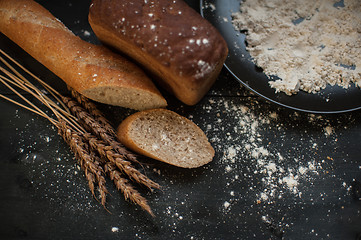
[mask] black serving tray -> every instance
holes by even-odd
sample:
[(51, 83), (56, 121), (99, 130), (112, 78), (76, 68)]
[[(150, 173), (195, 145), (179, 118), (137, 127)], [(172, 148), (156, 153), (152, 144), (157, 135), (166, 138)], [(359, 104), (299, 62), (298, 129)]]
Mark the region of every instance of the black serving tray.
[(316, 113), (336, 113), (356, 110), (361, 108), (361, 89), (353, 84), (350, 88), (346, 89), (338, 86), (328, 86), (316, 94), (308, 93), (301, 91), (295, 95), (289, 96), (284, 93), (276, 93), (274, 89), (269, 86), (269, 78), (264, 74), (262, 70), (253, 63), (250, 55), (246, 50), (245, 34), (235, 30), (232, 24), (232, 13), (239, 12), (241, 0), (201, 0), (201, 12), (202, 16), (213, 24), (220, 32), (227, 42), (229, 49), (229, 55), (225, 62), (225, 66), (237, 80), (252, 91), (264, 98), (274, 103), (297, 110)]

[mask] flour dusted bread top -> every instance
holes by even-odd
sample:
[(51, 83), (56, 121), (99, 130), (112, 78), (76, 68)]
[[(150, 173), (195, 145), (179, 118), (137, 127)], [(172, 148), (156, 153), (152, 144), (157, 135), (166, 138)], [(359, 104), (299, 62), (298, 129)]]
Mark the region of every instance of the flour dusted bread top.
[(166, 100), (162, 96), (153, 83), (146, 75), (143, 70), (133, 63), (117, 54), (102, 46), (94, 45), (84, 41), (77, 37), (47, 10), (39, 4), (31, 0), (0, 0), (0, 31), (22, 48), (33, 57), (54, 73), (75, 90), (93, 100), (108, 104), (120, 106), (139, 110), (163, 107), (167, 105)]
[(161, 85), (173, 93), (183, 102), (190, 105), (197, 103), (209, 89), (218, 75), (222, 67), (228, 51), (225, 41), (215, 28), (182, 0), (93, 0), (89, 12), (89, 21), (93, 30), (101, 41), (117, 49), (133, 58), (154, 74)]
[(153, 109), (135, 113), (127, 118), (119, 125), (117, 133), (120, 141), (126, 146), (134, 151), (149, 157), (155, 159), (183, 168), (194, 168), (199, 167), (208, 163), (213, 159), (215, 153), (205, 134), (198, 126), (188, 119), (172, 111), (164, 109)]

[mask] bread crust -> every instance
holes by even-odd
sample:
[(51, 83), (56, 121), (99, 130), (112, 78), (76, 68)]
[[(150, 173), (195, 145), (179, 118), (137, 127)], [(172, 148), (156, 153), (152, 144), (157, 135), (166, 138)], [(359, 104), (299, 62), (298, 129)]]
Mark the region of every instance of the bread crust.
[[(63, 80), (71, 87), (82, 94), (96, 101), (108, 104), (115, 105), (141, 110), (150, 108), (165, 107), (167, 103), (153, 83), (139, 67), (117, 54), (102, 46), (94, 45), (82, 40), (76, 36), (68, 29), (46, 9), (37, 3), (31, 0), (0, 0), (0, 31), (55, 74)], [(117, 92), (124, 94), (130, 93), (128, 99), (123, 96), (116, 96)], [(113, 96), (106, 96), (105, 92), (111, 92)], [(140, 101), (144, 95), (147, 100)]]
[[(185, 168), (196, 168), (204, 165), (212, 161), (215, 153), (214, 149), (208, 141), (206, 136), (204, 132), (194, 123), (190, 120), (172, 111), (165, 109), (152, 109), (134, 113), (129, 116), (121, 122), (117, 129), (117, 136), (120, 142), (130, 149), (140, 154), (163, 162), (180, 167)], [(170, 114), (175, 115), (187, 124), (192, 126), (193, 130), (198, 132), (202, 139), (197, 140), (202, 141), (206, 144), (203, 145), (206, 151), (210, 153), (210, 157), (206, 159), (197, 159), (197, 161), (191, 161), (181, 162), (173, 161), (171, 162), (164, 159), (155, 155), (148, 151), (142, 148), (135, 142), (130, 134), (132, 126), (135, 120), (152, 114), (165, 115)]]
[[(151, 158), (156, 159), (161, 161), (162, 160), (158, 158), (152, 154), (151, 154), (139, 147), (138, 146), (132, 139), (129, 134), (131, 125), (135, 119), (142, 115), (143, 110), (142, 112), (138, 112), (131, 115), (122, 121), (120, 125), (118, 126), (117, 130), (117, 134), (118, 140), (128, 148), (140, 154)], [(146, 110), (144, 111), (148, 111), (150, 110)]]
[(203, 97), (213, 84), (222, 68), (224, 62), (228, 53), (228, 49), (225, 41), (216, 29), (183, 1), (179, 0), (170, 1), (166, 0), (151, 1), (135, 0), (93, 0), (89, 12), (89, 22), (94, 32), (101, 41), (117, 49), (133, 58), (156, 76), (159, 83), (183, 102), (189, 105), (194, 105)]

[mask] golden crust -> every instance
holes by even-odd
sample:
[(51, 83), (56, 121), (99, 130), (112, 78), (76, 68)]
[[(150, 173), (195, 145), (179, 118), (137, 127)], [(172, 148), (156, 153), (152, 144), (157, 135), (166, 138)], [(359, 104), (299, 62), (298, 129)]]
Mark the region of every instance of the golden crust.
[[(120, 142), (130, 149), (140, 154), (163, 162), (180, 167), (185, 168), (194, 168), (202, 166), (208, 163), (213, 159), (215, 152), (212, 146), (208, 141), (206, 136), (202, 130), (194, 123), (188, 119), (172, 111), (165, 109), (152, 109), (135, 113), (131, 115), (121, 122), (117, 130), (117, 135)], [(186, 161), (179, 161), (176, 157), (176, 150), (174, 150), (174, 157), (171, 156), (167, 159), (162, 157), (158, 154), (150, 151), (140, 146), (139, 142), (137, 143), (140, 140), (135, 140), (131, 134), (134, 126), (135, 121), (141, 119), (141, 118), (146, 119), (149, 115), (168, 116), (172, 116), (179, 120), (184, 122), (188, 126), (193, 130), (191, 131), (197, 132), (198, 138), (193, 140), (202, 143), (203, 151), (207, 153), (207, 157), (198, 158), (192, 160), (188, 157)], [(161, 139), (152, 139), (153, 142), (161, 145)], [(183, 141), (178, 143), (186, 145), (189, 143)], [(168, 122), (168, 126), (173, 124), (172, 122)], [(147, 137), (145, 133), (139, 133), (144, 134), (144, 138)], [(186, 135), (189, 133), (178, 133), (181, 134)], [(158, 151), (164, 151), (161, 147)], [(145, 138), (143, 142), (147, 141)]]
[[(0, 31), (22, 48), (65, 82), (77, 91), (96, 101), (119, 106), (127, 107), (139, 110), (167, 106), (166, 101), (160, 93), (153, 83), (139, 67), (119, 55), (112, 52), (104, 47), (91, 44), (82, 40), (76, 36), (48, 11), (37, 3), (31, 0), (2, 0), (0, 3)], [(104, 92), (113, 93), (113, 96), (104, 96)], [(126, 96), (128, 89), (134, 96)], [(123, 93), (117, 96), (117, 92)], [(142, 101), (143, 95), (146, 99)]]
[(216, 29), (183, 1), (172, 1), (166, 0), (150, 1), (146, 3), (142, 0), (93, 0), (89, 12), (89, 22), (94, 32), (101, 41), (115, 48), (134, 59), (156, 76), (159, 84), (172, 93), (180, 100), (189, 105), (194, 105), (202, 98), (214, 83), (222, 67), (228, 52), (227, 44)]

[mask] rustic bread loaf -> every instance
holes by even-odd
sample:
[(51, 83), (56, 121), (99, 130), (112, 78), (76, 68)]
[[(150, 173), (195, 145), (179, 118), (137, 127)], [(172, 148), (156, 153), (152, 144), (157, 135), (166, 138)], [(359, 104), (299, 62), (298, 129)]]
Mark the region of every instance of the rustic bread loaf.
[(183, 168), (194, 168), (199, 167), (208, 163), (213, 159), (215, 153), (205, 134), (196, 124), (184, 117), (172, 111), (164, 109), (153, 109), (135, 113), (124, 120), (119, 126), (117, 131), (118, 139), (127, 147), (140, 154)]
[(217, 30), (182, 0), (105, 0), (93, 0), (89, 12), (89, 22), (94, 32), (101, 41), (115, 48), (134, 59), (155, 75), (160, 84), (175, 95), (179, 99), (189, 105), (194, 105), (204, 96), (216, 79), (222, 67), (228, 52), (226, 43)]
[(140, 110), (154, 108), (164, 107), (167, 105), (165, 100), (152, 82), (139, 67), (102, 46), (98, 46), (85, 42), (76, 36), (48, 11), (36, 2), (29, 0), (0, 0), (0, 31), (17, 44), (37, 60), (62, 79), (72, 88), (89, 98), (99, 102)]

